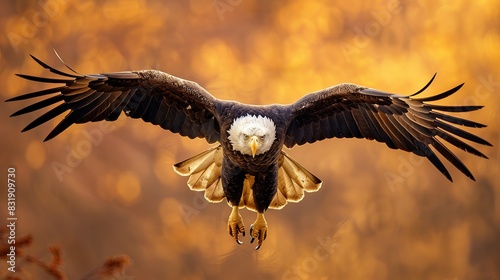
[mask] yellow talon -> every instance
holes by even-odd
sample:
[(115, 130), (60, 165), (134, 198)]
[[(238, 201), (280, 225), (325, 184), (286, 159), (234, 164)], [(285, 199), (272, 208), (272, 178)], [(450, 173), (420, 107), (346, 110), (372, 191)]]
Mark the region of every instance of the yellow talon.
[(258, 244), (255, 250), (258, 250), (261, 246), (263, 242), (266, 238), (268, 229), (266, 220), (263, 213), (257, 213), (257, 218), (255, 222), (251, 225), (250, 230), (251, 244), (256, 239), (258, 240)]
[(229, 217), (228, 224), (228, 230), (230, 235), (235, 238), (235, 239), (238, 244), (242, 244), (244, 242), (241, 242), (238, 238), (238, 234), (241, 233), (244, 237), (245, 235), (245, 231), (243, 221), (241, 216), (239, 212), (238, 206), (233, 206), (232, 211)]

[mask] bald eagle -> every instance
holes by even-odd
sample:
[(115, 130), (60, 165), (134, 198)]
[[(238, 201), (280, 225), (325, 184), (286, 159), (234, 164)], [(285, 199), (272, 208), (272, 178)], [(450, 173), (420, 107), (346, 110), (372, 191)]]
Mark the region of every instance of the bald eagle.
[(268, 227), (263, 213), (269, 208), (280, 209), (289, 202), (299, 202), (306, 192), (316, 192), (321, 186), (322, 182), (283, 151), (283, 147), (289, 148), (330, 138), (363, 138), (385, 143), (389, 148), (407, 151), (426, 158), (451, 182), (452, 177), (434, 151), (438, 152), (466, 176), (475, 180), (468, 168), (443, 144), (441, 140), (477, 156), (488, 158), (462, 139), (484, 145), (492, 146), (487, 141), (453, 125), (481, 128), (486, 125), (447, 114), (447, 112), (467, 112), (477, 110), (483, 106), (447, 106), (427, 103), (448, 97), (460, 89), (462, 84), (442, 93), (428, 97), (418, 97), (432, 82), (435, 76), (419, 91), (411, 95), (393, 94), (349, 83), (340, 84), (308, 94), (294, 103), (286, 105), (277, 104), (260, 106), (243, 104), (235, 101), (217, 99), (196, 83), (156, 70), (145, 70), (83, 75), (66, 66), (72, 72), (64, 72), (50, 66), (33, 56), (36, 63), (62, 77), (49, 78), (17, 74), (21, 77), (32, 81), (63, 85), (14, 97), (6, 101), (16, 101), (45, 96), (49, 97), (28, 106), (12, 114), (17, 116), (58, 104), (26, 126), (23, 131), (30, 130), (65, 112), (69, 111), (44, 140), (50, 140), (73, 124), (106, 120), (114, 121), (124, 112), (127, 117), (137, 118), (190, 138), (205, 138), (208, 143), (218, 143), (214, 147), (189, 159), (174, 165), (174, 170), (182, 176), (189, 176), (188, 185), (192, 190), (205, 192), (204, 197), (211, 202), (221, 202), (225, 197), (232, 208), (227, 227), (229, 233), (240, 245), (239, 234), (245, 235), (245, 229), (239, 209), (245, 207), (257, 212), (257, 218), (250, 228), (250, 242), (257, 240), (257, 250), (267, 237)]

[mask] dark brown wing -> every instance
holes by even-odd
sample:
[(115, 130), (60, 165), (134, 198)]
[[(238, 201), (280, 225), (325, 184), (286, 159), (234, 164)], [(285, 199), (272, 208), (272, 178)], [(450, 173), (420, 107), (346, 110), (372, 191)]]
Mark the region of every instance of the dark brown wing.
[(386, 143), (388, 147), (408, 151), (427, 158), (451, 181), (452, 179), (448, 171), (430, 147), (431, 146), (468, 177), (475, 180), (468, 168), (439, 140), (442, 139), (455, 146), (474, 155), (487, 158), (485, 155), (460, 139), (461, 138), (480, 144), (491, 146), (491, 144), (477, 136), (458, 128), (452, 124), (480, 128), (486, 125), (446, 114), (446, 112), (465, 112), (479, 110), (483, 106), (448, 106), (429, 104), (425, 102), (439, 100), (447, 97), (460, 89), (463, 84), (435, 96), (420, 98), (415, 97), (425, 90), (433, 81), (434, 77), (423, 89), (412, 95), (406, 96), (388, 93), (352, 84), (342, 84), (309, 94), (289, 106), (293, 119), (286, 133), (285, 146), (291, 147), (334, 137), (341, 138), (364, 138)]
[(56, 104), (56, 106), (36, 119), (22, 130), (26, 131), (32, 129), (65, 112), (70, 111), (64, 118), (50, 133), (44, 141), (50, 140), (73, 124), (106, 120), (115, 121), (123, 111), (128, 117), (139, 118), (173, 132), (192, 138), (201, 137), (212, 143), (219, 140), (219, 132), (215, 109), (216, 99), (195, 82), (184, 80), (157, 70), (145, 70), (130, 72), (121, 72), (91, 75), (80, 75), (70, 68), (74, 73), (66, 73), (51, 67), (32, 56), (35, 61), (45, 68), (56, 74), (63, 76), (63, 78), (47, 78), (18, 74), (22, 78), (38, 82), (66, 84), (61, 86), (30, 93), (12, 98), (6, 101), (15, 101), (50, 95), (52, 96), (30, 105), (16, 112), (12, 116), (24, 114)]

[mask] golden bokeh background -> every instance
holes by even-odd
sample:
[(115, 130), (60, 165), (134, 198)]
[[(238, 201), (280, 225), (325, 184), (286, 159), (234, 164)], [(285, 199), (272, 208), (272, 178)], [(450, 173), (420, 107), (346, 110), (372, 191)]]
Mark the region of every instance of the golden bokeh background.
[[(14, 73), (51, 76), (30, 58), (31, 53), (51, 65), (64, 69), (52, 50), (56, 49), (66, 63), (81, 73), (91, 73), (154, 68), (197, 82), (217, 97), (255, 104), (294, 102), (304, 94), (343, 82), (350, 82), (407, 95), (421, 88), (436, 71), (438, 75), (428, 93), (438, 93), (465, 81), (463, 89), (446, 100), (444, 104), (487, 105), (483, 110), (461, 115), (489, 125), (484, 129), (469, 130), (490, 141), (495, 147), (479, 147), (490, 159), (479, 158), (456, 149), (452, 149), (470, 168), (478, 181), (473, 182), (447, 163), (455, 183), (450, 183), (427, 161), (371, 141), (335, 139), (295, 148), (288, 153), (324, 181), (321, 192), (309, 194), (298, 204), (289, 204), (282, 211), (268, 211), (269, 235), (260, 251), (254, 251), (247, 238), (240, 247), (227, 235), (226, 224), (230, 209), (226, 203), (208, 204), (200, 194), (189, 191), (184, 178), (177, 175), (170, 166), (209, 148), (204, 140), (189, 140), (138, 120), (121, 117), (117, 122), (76, 125), (49, 142), (41, 142), (57, 121), (51, 122), (21, 135), (20, 130), (40, 113), (13, 118), (7, 116), (29, 103), (1, 103), (2, 176), (6, 179), (7, 167), (17, 168), (17, 236), (32, 234), (35, 241), (25, 252), (46, 259), (48, 244), (60, 244), (63, 252), (61, 268), (69, 279), (79, 279), (95, 270), (109, 256), (124, 254), (132, 259), (123, 276), (146, 279), (500, 279), (500, 242), (499, 125), (497, 111), (500, 105), (500, 2), (491, 0), (475, 1), (387, 0), (315, 1), (195, 0), (185, 1), (129, 0), (120, 1), (26, 0), (1, 2), (0, 73), (2, 100), (47, 86), (22, 80)], [(23, 279), (52, 279), (36, 266), (24, 265)], [(255, 213), (244, 211), (242, 215), (248, 228), (255, 218)], [(4, 208), (6, 193), (3, 183), (0, 205)], [(5, 275), (6, 264), (2, 262), (0, 276)]]

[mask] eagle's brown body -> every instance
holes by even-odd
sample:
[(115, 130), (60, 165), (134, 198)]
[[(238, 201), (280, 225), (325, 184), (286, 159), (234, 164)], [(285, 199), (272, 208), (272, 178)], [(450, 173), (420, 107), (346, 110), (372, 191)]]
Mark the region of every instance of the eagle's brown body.
[[(282, 151), (284, 140), (285, 131), (282, 129), (288, 127), (288, 122), (286, 117), (289, 113), (287, 107), (279, 105), (263, 106), (250, 106), (235, 102), (221, 102), (217, 109), (220, 114), (219, 118), (220, 122), (220, 137), (219, 141), (222, 147), (224, 158), (222, 166), (222, 183), (225, 194), (229, 202), (233, 205), (238, 205), (243, 193), (243, 182), (249, 174), (254, 177), (252, 189), (256, 211), (262, 213), (267, 210), (276, 193), (278, 185), (278, 164)], [(241, 117), (247, 115), (259, 115), (268, 117), (275, 123), (277, 131), (277, 136), (271, 147), (266, 153), (254, 156), (246, 155), (234, 150), (228, 139), (228, 130), (236, 118)]]

